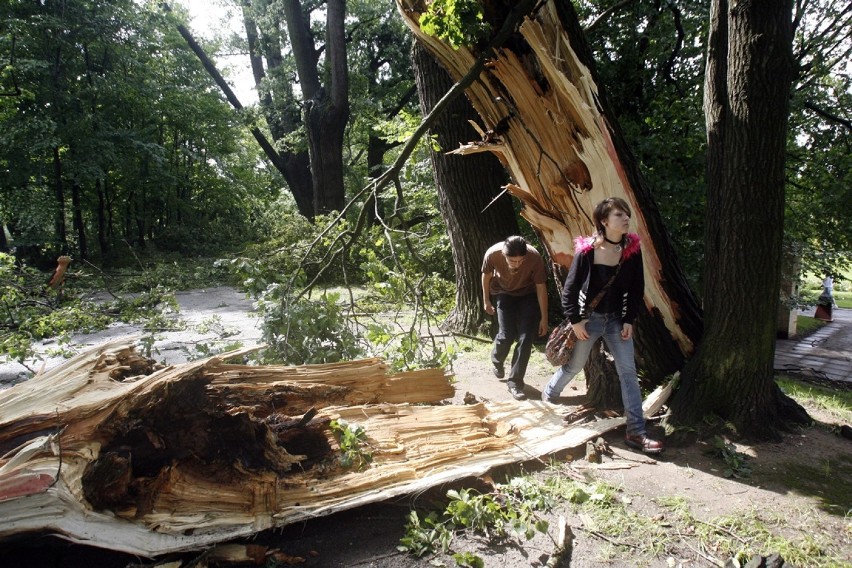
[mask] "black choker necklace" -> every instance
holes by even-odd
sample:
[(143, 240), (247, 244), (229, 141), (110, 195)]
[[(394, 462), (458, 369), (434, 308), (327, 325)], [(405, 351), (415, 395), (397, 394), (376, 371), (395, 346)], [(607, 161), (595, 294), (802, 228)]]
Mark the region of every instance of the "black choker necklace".
[(618, 241), (613, 241), (609, 239), (604, 235), (604, 240), (609, 243), (613, 245), (622, 245), (624, 241), (624, 237), (622, 237), (622, 239)]

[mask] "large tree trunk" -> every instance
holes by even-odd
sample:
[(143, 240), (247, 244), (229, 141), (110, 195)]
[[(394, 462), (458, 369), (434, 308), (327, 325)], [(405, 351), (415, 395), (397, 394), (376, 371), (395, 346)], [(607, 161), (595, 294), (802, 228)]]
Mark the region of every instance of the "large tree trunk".
[[(0, 393), (0, 537), (44, 531), (86, 544), (148, 556), (193, 549), (401, 495), (414, 494), (450, 481), (483, 474), (491, 468), (578, 446), (624, 424), (623, 417), (567, 428), (562, 415), (551, 405), (508, 402), (428, 406), (454, 394), (447, 375), (439, 368), (389, 375), (383, 362), (375, 359), (325, 365), (255, 367), (225, 364), (220, 357), (158, 369), (134, 352), (126, 340), (118, 340), (77, 356), (59, 367)], [(333, 430), (348, 424), (362, 429), (362, 443), (344, 447)], [(669, 394), (662, 389), (652, 400), (648, 412), (656, 412)]]
[[(270, 72), (280, 68), (282, 63), (281, 46), (277, 36), (268, 36), (261, 42), (251, 0), (244, 0), (242, 9), (252, 71), (261, 109), (273, 140), (280, 141), (287, 135), (295, 131), (301, 123), (301, 118), (295, 105), (289, 106), (292, 101), (292, 92), (273, 98), (270, 85), (265, 81), (267, 75), (263, 66), (262, 47)], [(313, 219), (315, 215), (310, 160), (307, 150), (293, 151), (283, 149), (278, 154), (281, 159), (279, 168), (293, 195), (300, 213), (308, 219)]]
[[(553, 260), (564, 268), (570, 265), (573, 255), (573, 236), (594, 232), (590, 214), (595, 204), (607, 196), (623, 197), (634, 210), (634, 226), (643, 238), (647, 312), (638, 318), (636, 328), (637, 359), (646, 376), (655, 382), (682, 367), (686, 357), (691, 355), (702, 331), (700, 308), (683, 275), (657, 209), (614, 118), (610, 114), (603, 90), (597, 81), (592, 58), (571, 3), (551, 0), (537, 4), (508, 43), (493, 53), (485, 70), (466, 92), (487, 130), (494, 132), (487, 140), (465, 145), (458, 153), (493, 152), (504, 163), (513, 179), (508, 190), (524, 204), (522, 215), (534, 226)], [(422, 4), (411, 0), (397, 0), (402, 16), (421, 41), (456, 80), (467, 72), (478, 56), (474, 48), (455, 48), (420, 31), (418, 24)], [(496, 3), (484, 3), (485, 19), (497, 30), (507, 15)]]
[[(455, 308), (446, 321), (446, 328), (459, 332), (469, 333), (478, 332), (488, 319), (482, 307), (480, 267), (485, 250), (495, 243), (519, 232), (517, 220), (509, 196), (501, 194), (507, 181), (506, 171), (495, 157), (485, 154), (466, 157), (447, 155), (447, 151), (476, 137), (476, 133), (468, 122), (478, 118), (466, 97), (457, 97), (429, 130), (436, 136), (440, 150), (431, 150), (431, 158), (442, 218), (447, 225), (457, 282)], [(449, 75), (421, 45), (415, 44), (411, 55), (423, 116), (428, 115), (436, 104), (453, 85)]]
[(684, 371), (683, 386), (675, 400), (672, 422), (696, 423), (704, 414), (715, 413), (734, 425), (741, 434), (761, 438), (774, 438), (788, 420), (798, 424), (808, 419), (803, 410), (781, 393), (773, 379), (777, 308), (780, 285), (784, 207), (784, 167), (789, 97), (793, 74), (792, 45), (792, 1), (774, 0), (728, 4), (727, 0), (714, 0), (712, 5), (705, 86), (705, 108), (708, 142), (708, 184), (705, 250), (707, 268), (704, 275), (705, 333), (699, 349)]
[(343, 149), (343, 139), (349, 116), (348, 83), (348, 71), (344, 31), (345, 11), (345, 0), (329, 0), (326, 6), (326, 36), (325, 55), (329, 78), (323, 86), (317, 66), (319, 52), (314, 44), (308, 16), (299, 0), (284, 0), (283, 6), (303, 98), (303, 115), (308, 141), (313, 188), (314, 209), (317, 215), (342, 210), (345, 204)]

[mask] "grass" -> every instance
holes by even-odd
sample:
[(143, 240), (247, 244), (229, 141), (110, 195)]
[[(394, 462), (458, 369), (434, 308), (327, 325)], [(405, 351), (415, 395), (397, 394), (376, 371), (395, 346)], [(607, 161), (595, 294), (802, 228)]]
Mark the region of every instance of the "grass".
[(827, 322), (808, 316), (800, 315), (797, 316), (796, 331), (797, 337), (800, 338), (807, 337), (824, 326), (825, 326)]
[[(817, 519), (812, 515), (794, 510), (785, 510), (782, 517), (766, 510), (745, 510), (732, 515), (703, 520), (695, 516), (688, 500), (682, 496), (661, 495), (652, 500), (663, 513), (655, 515), (653, 510), (642, 512), (635, 510), (631, 500), (621, 488), (598, 481), (595, 486), (601, 497), (573, 504), (573, 510), (583, 518), (583, 529), (600, 542), (596, 547), (599, 562), (629, 558), (633, 566), (657, 566), (663, 558), (676, 556), (679, 551), (691, 551), (712, 562), (734, 557), (743, 565), (756, 554), (766, 555), (778, 551), (788, 564), (804, 568), (843, 566), (841, 545), (836, 544), (821, 528)], [(789, 530), (791, 522), (796, 524), (794, 537)]]
[(784, 392), (805, 406), (817, 408), (827, 413), (831, 418), (839, 423), (852, 423), (852, 390), (839, 390), (799, 381), (783, 375), (777, 378), (777, 383)]
[(777, 534), (790, 525), (791, 511), (785, 511), (785, 518), (768, 516), (765, 511), (753, 510), (740, 515), (719, 517), (705, 523), (699, 521), (696, 533), (705, 550), (713, 550), (716, 556), (735, 557), (743, 564), (756, 554), (767, 554), (771, 551), (780, 553), (786, 564), (803, 568), (835, 566), (842, 566), (843, 562), (833, 555), (836, 545), (828, 538), (811, 530), (810, 534), (802, 527), (803, 536), (795, 541)]
[(834, 295), (837, 304), (839, 308), (852, 308), (852, 292), (841, 291), (839, 292), (835, 292)]

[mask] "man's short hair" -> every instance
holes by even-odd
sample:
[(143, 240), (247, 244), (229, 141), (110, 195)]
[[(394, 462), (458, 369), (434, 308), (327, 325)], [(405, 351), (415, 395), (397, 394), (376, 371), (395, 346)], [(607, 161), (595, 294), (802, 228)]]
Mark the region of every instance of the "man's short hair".
[(519, 236), (509, 236), (504, 242), (502, 250), (503, 254), (508, 257), (512, 257), (525, 256), (527, 252), (527, 243), (523, 237)]

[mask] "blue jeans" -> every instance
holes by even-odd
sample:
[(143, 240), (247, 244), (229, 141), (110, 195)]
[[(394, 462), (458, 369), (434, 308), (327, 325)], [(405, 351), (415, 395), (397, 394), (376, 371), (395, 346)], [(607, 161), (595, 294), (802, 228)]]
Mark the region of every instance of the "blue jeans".
[(509, 371), (507, 377), (508, 386), (522, 390), (524, 386), (524, 378), (534, 341), (537, 335), (540, 316), (540, 311), (536, 292), (522, 296), (514, 296), (507, 294), (499, 294), (495, 296), (495, 307), (499, 326), (499, 330), (495, 338), (491, 356), (492, 363), (496, 366), (502, 367), (507, 357), (513, 343), (517, 340), (517, 344), (514, 350)]
[(567, 385), (583, 368), (597, 339), (602, 337), (613, 357), (620, 382), (623, 403), (625, 410), (627, 435), (645, 434), (645, 422), (642, 411), (642, 398), (635, 366), (633, 339), (625, 340), (621, 338), (622, 320), (618, 314), (604, 314), (593, 312), (585, 327), (589, 335), (589, 340), (576, 342), (570, 361), (558, 369), (544, 388), (545, 395), (550, 398), (558, 397)]

